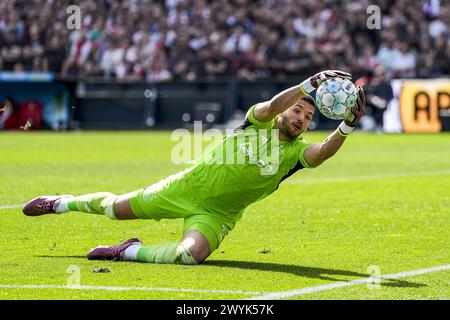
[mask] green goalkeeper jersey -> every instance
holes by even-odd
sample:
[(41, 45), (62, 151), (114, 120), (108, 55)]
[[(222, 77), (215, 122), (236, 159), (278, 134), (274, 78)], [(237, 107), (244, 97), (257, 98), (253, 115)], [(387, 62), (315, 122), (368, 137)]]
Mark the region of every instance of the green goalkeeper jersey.
[(248, 111), (243, 125), (227, 136), (218, 144), (206, 153), (202, 157), (191, 169), (186, 171), (184, 178), (189, 189), (200, 204), (212, 213), (220, 215), (229, 220), (235, 222), (239, 220), (247, 206), (266, 197), (275, 191), (282, 181), (300, 169), (310, 167), (304, 158), (304, 153), (309, 145), (301, 136), (287, 143), (278, 139), (278, 130), (274, 129), (276, 118), (267, 122), (260, 122), (254, 116), (254, 105)]

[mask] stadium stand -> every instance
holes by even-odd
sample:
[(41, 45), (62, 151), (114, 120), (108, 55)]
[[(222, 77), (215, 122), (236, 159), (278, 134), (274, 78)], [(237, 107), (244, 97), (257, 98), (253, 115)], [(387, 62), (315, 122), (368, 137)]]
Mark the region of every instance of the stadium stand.
[[(436, 77), (450, 74), (449, 56), (450, 2), (437, 0), (419, 1), (396, 0), (356, 1), (267, 0), (263, 1), (231, 0), (167, 0), (163, 1), (131, 0), (76, 1), (81, 9), (82, 29), (71, 31), (66, 26), (67, 8), (74, 1), (9, 0), (0, 2), (0, 68), (5, 71), (49, 71), (66, 78), (102, 77), (107, 79), (160, 81), (177, 80), (194, 81), (204, 78), (211, 79), (230, 74), (247, 81), (256, 81), (267, 78), (275, 79), (294, 74), (309, 74), (320, 69), (336, 68), (357, 72), (372, 70), (381, 64), (385, 69), (388, 78)], [(366, 25), (366, 8), (373, 3), (381, 8), (381, 30), (367, 30)]]

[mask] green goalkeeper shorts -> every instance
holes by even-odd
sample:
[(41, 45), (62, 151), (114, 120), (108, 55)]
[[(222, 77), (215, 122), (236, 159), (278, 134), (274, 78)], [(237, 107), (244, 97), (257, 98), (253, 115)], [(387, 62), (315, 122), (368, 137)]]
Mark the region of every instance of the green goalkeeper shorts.
[(176, 219), (183, 218), (184, 222), (183, 233), (193, 230), (200, 232), (208, 239), (211, 253), (218, 248), (224, 238), (234, 227), (234, 223), (216, 214), (211, 213), (201, 205), (191, 192), (183, 178), (184, 170), (145, 188), (127, 194), (134, 214), (141, 219), (152, 219), (158, 221), (162, 219)]

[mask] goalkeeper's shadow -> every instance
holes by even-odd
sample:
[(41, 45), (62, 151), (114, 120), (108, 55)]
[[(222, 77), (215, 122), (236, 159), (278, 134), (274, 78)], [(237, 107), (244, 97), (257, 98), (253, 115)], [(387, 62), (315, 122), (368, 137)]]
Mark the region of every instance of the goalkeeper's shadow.
[[(296, 276), (331, 281), (350, 281), (356, 279), (350, 279), (347, 277), (364, 278), (368, 278), (374, 276), (372, 275), (366, 274), (348, 270), (332, 269), (312, 267), (302, 266), (287, 264), (270, 263), (247, 261), (221, 260), (208, 260), (203, 263), (203, 266), (209, 266), (229, 268), (234, 268), (259, 271), (288, 273)], [(392, 287), (413, 287), (415, 288), (427, 286), (426, 284), (418, 283), (395, 279), (381, 279), (380, 284), (381, 286)]]

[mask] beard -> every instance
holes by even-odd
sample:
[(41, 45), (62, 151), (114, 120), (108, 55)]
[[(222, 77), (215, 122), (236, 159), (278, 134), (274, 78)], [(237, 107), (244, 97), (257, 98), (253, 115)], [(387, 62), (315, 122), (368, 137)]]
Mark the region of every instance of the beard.
[(287, 118), (288, 117), (283, 116), (282, 119), (282, 133), (286, 136), (291, 139), (295, 139), (296, 138), (303, 132), (302, 130), (298, 130), (292, 129), (292, 128), (291, 124)]

